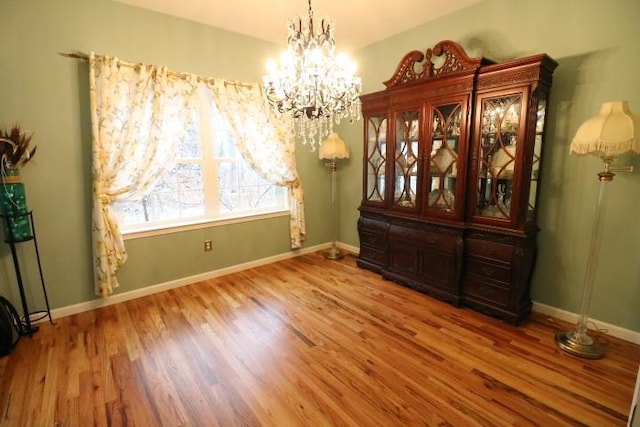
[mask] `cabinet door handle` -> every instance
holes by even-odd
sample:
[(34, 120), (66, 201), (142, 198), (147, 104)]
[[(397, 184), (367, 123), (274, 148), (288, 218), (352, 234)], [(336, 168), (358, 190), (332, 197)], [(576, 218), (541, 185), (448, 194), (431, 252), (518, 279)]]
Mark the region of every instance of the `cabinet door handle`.
[(496, 271), (496, 269), (487, 267), (482, 267), (482, 269), (483, 273), (487, 276), (492, 277), (495, 275)]
[(496, 291), (490, 287), (488, 286), (482, 286), (481, 290), (481, 294), (485, 297), (493, 297), (496, 293)]
[(484, 252), (488, 254), (489, 255), (494, 256), (498, 254), (498, 253), (495, 249), (491, 249), (491, 247), (487, 246), (483, 246), (482, 248)]
[(428, 238), (430, 239), (427, 239), (427, 243), (431, 244), (435, 244), (439, 242), (439, 239), (435, 238), (436, 239), (432, 238)]

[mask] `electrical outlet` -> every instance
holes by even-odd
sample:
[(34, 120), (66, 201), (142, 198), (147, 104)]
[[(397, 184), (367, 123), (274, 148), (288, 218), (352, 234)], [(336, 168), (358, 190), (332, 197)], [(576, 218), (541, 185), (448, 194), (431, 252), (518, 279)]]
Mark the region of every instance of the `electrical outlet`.
[(210, 240), (205, 240), (204, 243), (204, 250), (205, 252), (212, 251), (212, 241)]

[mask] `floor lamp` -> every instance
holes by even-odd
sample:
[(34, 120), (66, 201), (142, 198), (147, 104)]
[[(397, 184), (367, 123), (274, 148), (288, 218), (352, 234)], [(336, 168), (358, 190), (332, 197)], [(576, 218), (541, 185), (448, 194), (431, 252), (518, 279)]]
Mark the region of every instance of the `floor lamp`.
[(349, 159), (349, 150), (345, 143), (336, 133), (332, 133), (321, 145), (319, 149), (319, 158), (329, 160), (328, 165), (331, 169), (331, 197), (332, 241), (331, 249), (323, 254), (327, 259), (341, 259), (345, 255), (338, 249), (337, 244), (338, 225), (337, 216), (336, 183), (336, 173), (337, 169), (336, 164), (337, 159)]
[(586, 272), (581, 302), (576, 326), (574, 330), (569, 332), (558, 332), (555, 336), (556, 343), (563, 350), (571, 354), (584, 358), (597, 359), (604, 356), (604, 347), (587, 334), (588, 313), (590, 304), (602, 235), (602, 227), (606, 210), (606, 202), (608, 186), (615, 176), (614, 171), (632, 171), (632, 166), (622, 167), (610, 165), (617, 156), (631, 152), (640, 153), (640, 117), (630, 112), (627, 101), (615, 101), (602, 104), (599, 114), (583, 123), (579, 128), (571, 144), (570, 153), (575, 154), (593, 154), (598, 156), (604, 161), (604, 170), (598, 174), (600, 184), (587, 262)]

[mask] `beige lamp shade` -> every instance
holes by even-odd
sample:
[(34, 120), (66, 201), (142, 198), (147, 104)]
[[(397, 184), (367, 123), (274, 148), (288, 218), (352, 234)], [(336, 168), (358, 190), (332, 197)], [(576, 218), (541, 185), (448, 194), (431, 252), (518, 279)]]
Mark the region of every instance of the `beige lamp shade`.
[(455, 176), (455, 166), (456, 166), (455, 162), (456, 160), (450, 151), (444, 148), (438, 150), (435, 156), (433, 156), (431, 161), (433, 166), (437, 168), (437, 173), (443, 173), (453, 164), (450, 172), (451, 176)]
[(345, 142), (334, 132), (322, 143), (319, 149), (319, 159), (329, 159), (333, 160), (338, 159), (345, 159), (349, 158), (349, 150)]
[(494, 176), (499, 179), (512, 178), (514, 174), (516, 151), (516, 145), (508, 145), (508, 146), (499, 148), (493, 155), (491, 162), (491, 169)]
[(634, 114), (629, 110), (628, 101), (613, 101), (602, 104), (599, 114), (583, 123), (579, 128), (571, 143), (570, 152), (574, 154), (592, 154), (604, 157), (612, 157), (624, 154), (631, 151), (640, 152), (640, 116)]

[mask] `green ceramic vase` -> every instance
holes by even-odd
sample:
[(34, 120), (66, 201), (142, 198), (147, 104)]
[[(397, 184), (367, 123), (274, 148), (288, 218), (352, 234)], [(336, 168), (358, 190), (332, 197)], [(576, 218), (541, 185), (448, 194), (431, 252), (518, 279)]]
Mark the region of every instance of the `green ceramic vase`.
[(19, 241), (28, 240), (32, 235), (26, 202), (26, 195), (24, 183), (22, 183), (20, 176), (19, 169), (5, 169), (2, 174), (0, 201), (0, 207), (2, 211), (5, 235), (6, 240)]

